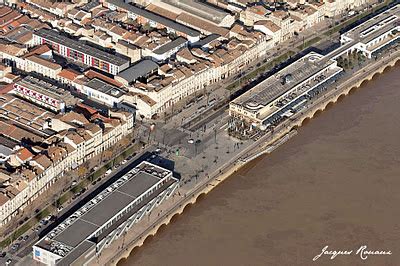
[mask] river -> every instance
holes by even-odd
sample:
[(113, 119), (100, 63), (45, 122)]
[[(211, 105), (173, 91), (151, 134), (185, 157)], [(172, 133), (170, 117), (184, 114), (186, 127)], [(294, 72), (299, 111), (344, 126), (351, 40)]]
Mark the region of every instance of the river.
[[(159, 265), (252, 265), (399, 265), (400, 259), (400, 66), (396, 67), (378, 76), (312, 120), (299, 130), (299, 134), (270, 154), (253, 162), (225, 181), (166, 227), (142, 247), (134, 250), (128, 260), (119, 261), (119, 266), (136, 265), (144, 266)], [(354, 251), (349, 255), (340, 255), (332, 260), (326, 254), (313, 263), (313, 258), (328, 244), (328, 250)], [(391, 251), (392, 255), (374, 255), (362, 260), (356, 252), (361, 245), (367, 245), (367, 250)]]

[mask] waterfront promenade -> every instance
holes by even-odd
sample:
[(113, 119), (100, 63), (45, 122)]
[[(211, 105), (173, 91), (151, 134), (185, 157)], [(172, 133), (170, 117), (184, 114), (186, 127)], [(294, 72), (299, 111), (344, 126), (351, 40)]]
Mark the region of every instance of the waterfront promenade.
[(131, 250), (142, 245), (147, 237), (154, 235), (164, 224), (168, 224), (175, 215), (182, 213), (185, 207), (189, 204), (195, 203), (197, 198), (203, 194), (206, 194), (226, 178), (236, 171), (246, 163), (260, 154), (269, 146), (273, 144), (292, 130), (299, 127), (307, 120), (313, 117), (319, 112), (323, 111), (326, 107), (335, 102), (355, 88), (361, 86), (364, 81), (372, 79), (375, 74), (383, 72), (387, 67), (395, 65), (400, 56), (400, 52), (396, 50), (383, 55), (378, 61), (370, 63), (356, 73), (348, 79), (339, 81), (336, 88), (330, 90), (319, 98), (313, 101), (307, 108), (276, 128), (273, 134), (269, 133), (265, 135), (256, 142), (246, 145), (226, 162), (219, 165), (217, 169), (210, 174), (206, 174), (197, 178), (188, 185), (183, 185), (173, 197), (172, 201), (166, 202), (154, 211), (145, 219), (143, 223), (139, 224), (126, 235), (115, 241), (112, 246), (108, 247), (99, 257), (92, 261), (93, 266), (95, 264), (115, 265), (120, 258), (125, 258), (129, 256)]

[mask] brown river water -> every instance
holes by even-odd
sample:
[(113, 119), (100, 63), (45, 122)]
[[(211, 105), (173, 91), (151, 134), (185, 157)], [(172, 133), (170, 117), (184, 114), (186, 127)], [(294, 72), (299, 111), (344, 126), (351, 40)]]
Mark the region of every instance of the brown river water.
[[(202, 265), (350, 265), (400, 265), (400, 72), (400, 67), (396, 66), (361, 87), (299, 129), (299, 134), (270, 154), (251, 163), (217, 187), (153, 237), (140, 248), (134, 250), (128, 259), (119, 261), (119, 266), (136, 265), (144, 266), (161, 265), (171, 266)], [(332, 260), (326, 254), (313, 262), (313, 258), (327, 245), (329, 251), (354, 251), (349, 255), (339, 255)], [(367, 251), (391, 251), (392, 255), (369, 255), (365, 261), (356, 252), (362, 245), (367, 245)]]

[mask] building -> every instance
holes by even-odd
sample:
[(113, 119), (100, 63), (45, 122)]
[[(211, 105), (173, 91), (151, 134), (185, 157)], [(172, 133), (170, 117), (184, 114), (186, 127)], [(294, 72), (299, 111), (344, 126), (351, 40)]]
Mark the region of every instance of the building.
[(382, 13), (341, 35), (341, 42), (342, 46), (340, 50), (332, 52), (336, 53), (335, 57), (338, 57), (339, 55), (351, 52), (355, 50), (364, 54), (367, 58), (371, 58), (375, 55), (382, 49), (394, 43), (398, 42), (400, 35), (400, 15), (399, 4)]
[(50, 45), (54, 51), (62, 56), (79, 63), (93, 67), (114, 75), (129, 67), (130, 60), (106, 52), (85, 44), (82, 42), (67, 37), (53, 30), (42, 29), (33, 33), (35, 45), (46, 44)]
[(187, 39), (191, 43), (198, 41), (200, 39), (201, 33), (197, 31), (186, 26), (164, 17), (149, 11), (135, 6), (127, 3), (123, 0), (106, 0), (104, 4), (111, 10), (117, 10), (129, 13), (128, 14), (128, 18), (136, 20), (141, 24), (149, 23), (150, 26), (156, 28), (166, 28), (169, 33), (174, 33)]
[(258, 30), (271, 37), (274, 43), (274, 44), (278, 44), (281, 40), (281, 30), (279, 26), (278, 26), (270, 20), (261, 20), (254, 23), (254, 29), (257, 30)]
[(23, 69), (27, 72), (34, 72), (42, 74), (42, 75), (53, 79), (57, 79), (57, 75), (61, 72), (62, 68), (60, 65), (49, 60), (47, 60), (39, 56), (35, 55), (31, 55), (25, 59), (25, 69)]
[(160, 62), (165, 61), (178, 52), (182, 47), (186, 46), (187, 42), (187, 40), (181, 37), (178, 37), (178, 38), (161, 46), (153, 51), (151, 51), (149, 55), (153, 58), (154, 61)]
[(124, 99), (123, 96), (127, 92), (122, 89), (107, 83), (97, 78), (95, 78), (84, 84), (82, 90), (78, 90), (82, 93), (85, 94), (90, 98), (107, 105), (111, 107), (114, 107)]
[(126, 86), (128, 86), (134, 82), (138, 80), (143, 81), (141, 82), (146, 82), (147, 78), (157, 72), (159, 65), (154, 62), (151, 60), (142, 60), (129, 68), (118, 74), (115, 78), (118, 82), (120, 82)]
[(99, 253), (116, 239), (120, 237), (148, 214), (162, 202), (170, 197), (178, 186), (178, 180), (172, 176), (172, 172), (168, 170), (147, 162), (142, 162), (103, 190), (87, 203), (57, 226), (33, 246), (33, 259), (47, 265), (84, 265), (94, 260)]
[[(219, 27), (223, 27), (230, 28), (235, 21), (234, 16), (227, 12), (222, 9), (215, 7), (205, 2), (190, 0), (185, 1), (173, 0), (157, 0), (152, 2), (152, 4), (160, 7), (171, 12), (181, 15), (182, 13), (186, 13), (192, 16), (202, 20), (208, 23), (210, 23)], [(179, 15), (177, 19), (179, 20)]]
[(75, 98), (67, 91), (61, 88), (47, 82), (43, 80), (38, 79), (31, 76), (28, 76), (23, 79), (19, 81), (14, 84), (14, 89), (10, 92), (29, 101), (49, 109), (56, 112), (64, 112), (66, 107), (75, 103)]
[(335, 78), (343, 69), (338, 67), (336, 61), (313, 52), (311, 52), (263, 81), (242, 95), (231, 102), (229, 106), (229, 112), (230, 116), (258, 128), (264, 130), (269, 128), (285, 117), (289, 117), (299, 110), (309, 100), (314, 96), (313, 90), (325, 83)]
[[(57, 115), (7, 94), (0, 97), (0, 109), (1, 113), (0, 124), (0, 138), (7, 139), (1, 142), (13, 149), (11, 155), (4, 149), (3, 158), (8, 157), (5, 164), (11, 166), (15, 170), (3, 178), (2, 187), (0, 194), (1, 203), (0, 208), (0, 225), (5, 225), (15, 216), (66, 173), (109, 148), (116, 145), (122, 138), (133, 132), (134, 122), (134, 113), (116, 110), (110, 111), (109, 116), (105, 117), (94, 110), (90, 110), (88, 117), (74, 111)], [(84, 110), (90, 108), (81, 104), (77, 104)]]

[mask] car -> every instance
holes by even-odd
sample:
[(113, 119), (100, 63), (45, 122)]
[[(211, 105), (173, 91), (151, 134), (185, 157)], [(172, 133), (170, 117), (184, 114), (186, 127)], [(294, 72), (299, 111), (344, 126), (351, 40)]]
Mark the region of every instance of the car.
[(53, 215), (49, 215), (43, 219), (46, 221), (47, 221), (51, 220), (52, 216)]
[(126, 164), (127, 160), (126, 159), (121, 162), (122, 165)]
[(14, 251), (18, 249), (20, 246), (20, 244), (18, 243), (14, 243), (16, 244), (12, 245), (11, 249)]
[(105, 173), (105, 175), (109, 175), (112, 171), (112, 169), (108, 169)]
[(157, 158), (156, 157), (156, 155), (154, 153), (152, 156), (151, 154), (151, 159)]
[(16, 240), (21, 241), (23, 240), (23, 236), (21, 236)]
[(23, 238), (23, 241), (27, 241), (29, 239), (29, 235), (25, 235)]
[(58, 212), (62, 211), (63, 209), (62, 205), (61, 207), (60, 205), (57, 209)]
[(71, 185), (74, 186), (77, 184), (77, 181), (74, 180)]
[(193, 144), (194, 142), (194, 140), (193, 139), (189, 139), (188, 142), (189, 144)]
[(161, 152), (161, 149), (159, 148), (157, 148), (154, 152), (158, 154), (159, 153)]
[(6, 262), (6, 266), (7, 265), (11, 264), (12, 260), (10, 259), (9, 258)]
[(1, 252), (0, 254), (0, 258), (1, 256), (2, 258), (6, 256), (6, 252)]

